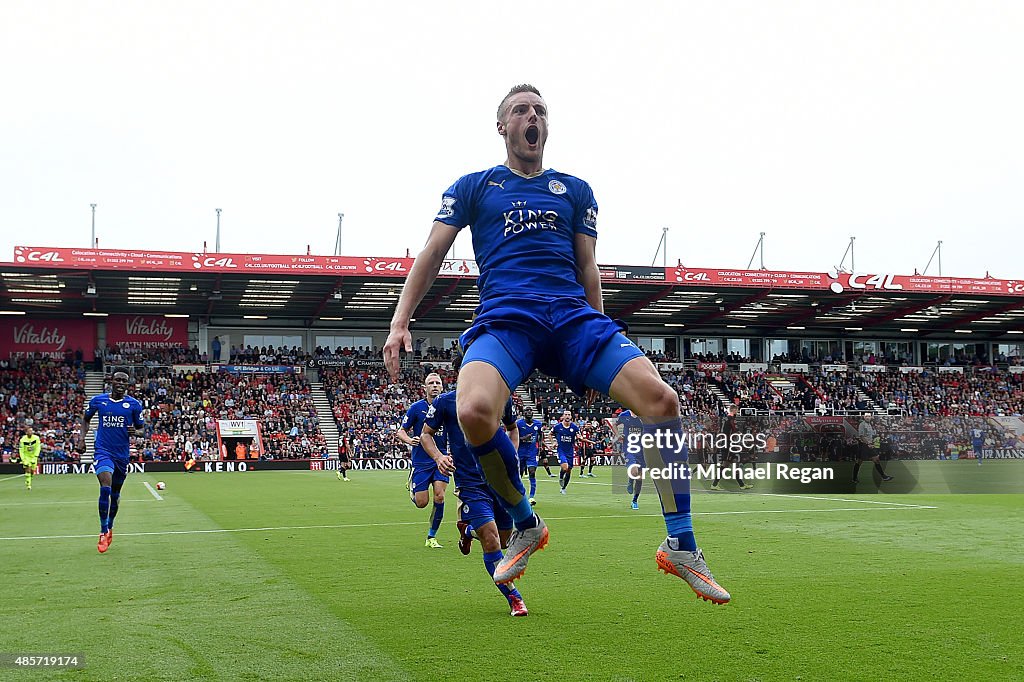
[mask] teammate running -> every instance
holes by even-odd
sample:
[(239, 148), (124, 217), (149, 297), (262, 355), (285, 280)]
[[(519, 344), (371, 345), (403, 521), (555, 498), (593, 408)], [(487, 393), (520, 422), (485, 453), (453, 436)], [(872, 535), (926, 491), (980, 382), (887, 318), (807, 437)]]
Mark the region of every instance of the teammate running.
[[(436, 399), (429, 411), (421, 433), (421, 445), (443, 474), (454, 473), (457, 493), (460, 500), (459, 547), (464, 555), (468, 555), (474, 534), (481, 543), (485, 568), (493, 580), (496, 566), (504, 557), (502, 549), (506, 547), (514, 526), (512, 518), (504, 508), (495, 493), (486, 482), (476, 459), (466, 445), (457, 417), (455, 391), (449, 391)], [(528, 616), (528, 611), (520, 593), (513, 584), (497, 584), (498, 589), (507, 599), (512, 617)], [(518, 439), (517, 424), (512, 411), (512, 403), (509, 399), (501, 420), (514, 444)], [(447, 435), (449, 455), (442, 454), (434, 440), (434, 436), (443, 430)]]
[(561, 469), (560, 474), (560, 494), (567, 494), (566, 489), (571, 479), (574, 463), (573, 464), (577, 439), (580, 437), (580, 430), (577, 424), (572, 421), (572, 412), (565, 409), (558, 424), (553, 427), (552, 431), (557, 443), (558, 457)]
[(639, 510), (638, 501), (642, 489), (643, 481), (641, 473), (646, 466), (643, 450), (639, 445), (643, 430), (643, 422), (628, 410), (624, 410), (617, 416), (617, 423), (621, 428), (620, 439), (625, 458), (627, 470), (627, 493), (633, 495), (631, 506), (633, 510)]
[[(443, 390), (443, 384), (440, 376), (434, 372), (426, 376), (424, 382), (424, 390), (426, 397), (412, 404), (409, 408), (396, 435), (400, 441), (412, 447), (411, 460), (411, 469), (408, 485), (410, 497), (417, 508), (425, 508), (430, 500), (428, 490), (432, 489), (433, 508), (425, 546), (429, 548), (442, 548), (436, 537), (443, 518), (445, 494), (449, 480), (449, 476), (440, 472), (432, 458), (425, 452), (420, 444), (421, 429), (431, 404)], [(443, 433), (438, 433), (434, 439), (442, 450), (447, 446)]]
[(979, 428), (973, 428), (971, 431), (971, 437), (973, 450), (978, 466), (981, 466), (984, 455), (985, 434), (983, 430)]
[(524, 407), (524, 417), (515, 422), (519, 437), (518, 456), (521, 470), (525, 468), (530, 483), (529, 500), (531, 505), (536, 505), (536, 472), (538, 461), (538, 445), (542, 437), (541, 430), (542, 421), (533, 419), (533, 411), (531, 407)]
[(81, 423), (80, 435), (76, 445), (77, 452), (85, 453), (87, 436), (93, 415), (100, 414), (95, 439), (94, 468), (100, 487), (99, 503), (98, 507), (101, 529), (97, 548), (100, 553), (105, 553), (113, 540), (113, 524), (119, 509), (120, 493), (126, 479), (130, 455), (130, 436), (144, 436), (141, 403), (126, 394), (129, 381), (128, 374), (118, 371), (112, 378), (111, 392), (94, 396), (89, 402)]

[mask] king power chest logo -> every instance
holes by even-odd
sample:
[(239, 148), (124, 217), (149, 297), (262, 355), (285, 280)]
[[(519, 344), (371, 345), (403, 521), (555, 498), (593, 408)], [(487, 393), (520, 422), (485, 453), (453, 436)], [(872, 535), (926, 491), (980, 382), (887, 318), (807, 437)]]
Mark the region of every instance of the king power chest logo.
[(548, 230), (557, 231), (559, 215), (555, 209), (531, 208), (526, 200), (516, 200), (511, 202), (511, 207), (503, 212), (503, 236), (507, 237), (535, 230)]

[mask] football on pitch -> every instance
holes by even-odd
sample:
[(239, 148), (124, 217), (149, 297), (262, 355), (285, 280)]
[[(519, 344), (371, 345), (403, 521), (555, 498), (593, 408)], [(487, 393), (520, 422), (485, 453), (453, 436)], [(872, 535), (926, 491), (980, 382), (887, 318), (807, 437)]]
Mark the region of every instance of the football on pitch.
[(165, 490), (166, 488), (166, 484), (162, 481), (160, 481), (156, 483), (156, 489), (159, 490)]

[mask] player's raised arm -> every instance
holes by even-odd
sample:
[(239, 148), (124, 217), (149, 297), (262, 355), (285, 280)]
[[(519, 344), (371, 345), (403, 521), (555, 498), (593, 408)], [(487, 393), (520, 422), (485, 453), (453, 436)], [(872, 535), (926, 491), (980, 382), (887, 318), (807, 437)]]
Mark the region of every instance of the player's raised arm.
[(574, 253), (579, 275), (579, 280), (584, 289), (588, 303), (598, 311), (603, 313), (603, 301), (600, 274), (596, 257), (596, 237), (580, 233), (575, 233), (574, 238)]
[(412, 341), (409, 329), (409, 323), (413, 313), (436, 278), (445, 257), (458, 235), (458, 229), (439, 221), (435, 221), (425, 246), (416, 258), (408, 276), (391, 322), (389, 336), (383, 348), (383, 355), (386, 367), (392, 379), (397, 380), (399, 373), (399, 358), (401, 350), (412, 353)]

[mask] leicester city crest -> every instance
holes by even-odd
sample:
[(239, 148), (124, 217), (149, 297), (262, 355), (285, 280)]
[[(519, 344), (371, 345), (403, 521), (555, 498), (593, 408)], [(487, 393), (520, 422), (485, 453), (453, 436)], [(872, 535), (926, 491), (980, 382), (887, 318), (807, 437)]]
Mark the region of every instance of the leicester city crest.
[(564, 194), (567, 190), (566, 186), (557, 179), (552, 179), (549, 183), (549, 190), (554, 194), (559, 195)]

